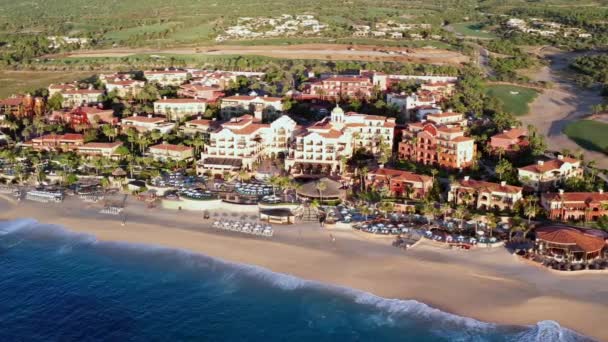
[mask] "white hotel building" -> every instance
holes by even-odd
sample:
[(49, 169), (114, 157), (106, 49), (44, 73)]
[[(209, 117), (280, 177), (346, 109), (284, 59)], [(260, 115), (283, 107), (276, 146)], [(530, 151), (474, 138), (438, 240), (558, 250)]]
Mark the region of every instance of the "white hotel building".
[(166, 69), (162, 70), (152, 70), (144, 71), (144, 76), (148, 82), (153, 83), (157, 83), (162, 86), (178, 86), (184, 83), (188, 80), (189, 74), (186, 70), (174, 69)]
[(260, 121), (266, 118), (270, 118), (278, 116), (283, 110), (282, 99), (278, 97), (258, 96), (248, 96), (237, 95), (233, 96), (227, 97), (221, 99), (220, 108), (222, 117), (225, 119), (229, 119), (233, 117), (248, 113), (253, 113), (255, 118)]
[(187, 117), (199, 115), (204, 113), (207, 107), (207, 101), (202, 99), (192, 98), (173, 98), (169, 99), (165, 97), (165, 98), (158, 100), (154, 102), (154, 110), (155, 114), (162, 115), (171, 121), (178, 121)]
[(380, 145), (383, 141), (392, 149), (393, 143), (395, 120), (391, 118), (354, 113), (344, 113), (341, 108), (336, 107), (329, 118), (324, 119), (307, 128), (300, 127), (290, 118), (284, 114), (270, 124), (262, 124), (249, 114), (232, 119), (210, 133), (209, 143), (205, 146), (196, 170), (201, 174), (208, 171), (218, 173), (243, 169), (253, 169), (254, 163), (266, 157), (274, 158), (281, 155), (285, 156), (285, 168), (293, 173), (328, 173), (340, 171), (341, 157), (351, 157), (356, 148), (363, 148), (377, 154), (380, 153)]
[(304, 132), (297, 135), (294, 148), (290, 152), (285, 162), (286, 168), (292, 173), (323, 173), (340, 172), (341, 157), (350, 157), (357, 148), (362, 148), (376, 154), (380, 153), (380, 145), (383, 141), (392, 150), (394, 137), (395, 119), (378, 116), (353, 113), (344, 113), (340, 107), (335, 107), (330, 117), (322, 120), (307, 128)]
[(215, 131), (210, 133), (209, 141), (201, 154), (201, 159), (197, 165), (197, 171), (200, 175), (207, 171), (214, 173), (221, 173), (225, 171), (235, 171), (241, 169), (253, 169), (254, 164), (266, 156), (274, 157), (280, 153), (286, 154), (290, 144), (298, 128), (293, 120), (287, 116), (282, 116), (270, 124), (261, 124), (250, 115), (244, 115), (223, 124)]

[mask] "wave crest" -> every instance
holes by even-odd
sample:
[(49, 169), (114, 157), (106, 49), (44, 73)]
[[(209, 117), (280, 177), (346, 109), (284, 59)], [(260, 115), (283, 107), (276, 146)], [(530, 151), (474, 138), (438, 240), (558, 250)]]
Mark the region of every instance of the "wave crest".
[[(564, 342), (593, 340), (561, 326), (555, 321), (542, 321), (527, 327), (503, 326), (445, 312), (418, 301), (384, 298), (364, 291), (302, 279), (292, 275), (274, 272), (261, 266), (234, 263), (185, 250), (168, 248), (156, 245), (135, 244), (122, 242), (99, 242), (94, 235), (72, 232), (60, 226), (43, 224), (33, 219), (19, 219), (19, 220), (0, 222), (0, 236), (26, 232), (27, 237), (33, 236), (39, 238), (61, 238), (59, 253), (69, 253), (75, 245), (95, 245), (101, 248), (115, 250), (145, 258), (147, 260), (159, 260), (172, 264), (178, 263), (182, 267), (204, 270), (220, 271), (223, 281), (231, 286), (231, 291), (236, 291), (235, 286), (245, 278), (260, 280), (265, 284), (286, 291), (305, 289), (328, 291), (336, 295), (345, 296), (357, 304), (373, 307), (381, 311), (386, 321), (391, 324), (399, 324), (399, 317), (406, 317), (433, 323), (429, 325), (434, 333), (441, 335), (450, 340), (464, 340), (468, 341), (483, 340), (483, 335), (497, 330), (504, 331), (509, 341), (547, 341)], [(459, 331), (460, 335), (454, 336), (455, 331)]]

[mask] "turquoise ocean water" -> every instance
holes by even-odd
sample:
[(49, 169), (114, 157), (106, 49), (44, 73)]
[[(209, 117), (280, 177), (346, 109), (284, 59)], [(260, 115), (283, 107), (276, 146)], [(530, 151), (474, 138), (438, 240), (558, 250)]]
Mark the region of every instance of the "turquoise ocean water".
[(328, 286), (269, 271), (258, 267), (234, 264), (185, 251), (151, 246), (97, 241), (93, 236), (68, 232), (60, 227), (41, 224), (33, 220), (25, 219), (0, 223), (0, 341), (316, 341), (586, 341), (591, 340), (549, 321), (539, 322), (532, 326), (505, 326), (486, 323), (442, 312), (417, 301), (384, 299), (362, 291)]

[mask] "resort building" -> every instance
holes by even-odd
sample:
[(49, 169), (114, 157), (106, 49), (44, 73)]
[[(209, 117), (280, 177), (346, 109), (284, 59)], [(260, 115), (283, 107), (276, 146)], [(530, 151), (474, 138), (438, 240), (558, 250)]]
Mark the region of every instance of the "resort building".
[(89, 88), (85, 89), (76, 88), (59, 90), (63, 98), (62, 107), (67, 108), (72, 108), (78, 106), (88, 106), (95, 105), (99, 103), (99, 99), (104, 93), (104, 91), (95, 89), (90, 85)]
[(0, 100), (0, 116), (9, 115), (20, 117), (30, 117), (36, 115), (40, 115), (44, 113), (45, 105), (44, 100), (39, 97), (34, 97), (29, 94), (24, 95), (14, 95), (6, 99)]
[(451, 97), (455, 93), (456, 87), (456, 82), (449, 82), (445, 81), (443, 82), (437, 81), (439, 82), (434, 82), (422, 83), (419, 90), (422, 91), (426, 91), (430, 92), (436, 96), (438, 101), (442, 101)]
[(233, 119), (220, 125), (216, 130), (210, 133), (209, 142), (204, 148), (201, 159), (197, 165), (197, 170), (199, 174), (209, 171), (213, 173), (222, 173), (226, 171), (235, 171), (242, 168), (252, 170), (254, 163), (260, 162), (264, 156), (273, 158), (280, 155), (286, 155), (297, 129), (296, 123), (285, 114), (270, 124), (261, 124), (250, 115), (245, 115)]
[(242, 71), (205, 70), (190, 70), (192, 77), (190, 83), (193, 84), (218, 87), (223, 90), (237, 83), (238, 77), (242, 77), (250, 79), (260, 79), (266, 74), (262, 72)]
[(82, 134), (64, 134), (62, 135), (50, 134), (34, 138), (31, 140), (23, 143), (23, 147), (28, 147), (40, 151), (75, 151), (80, 146), (84, 145), (84, 138)]
[(377, 155), (381, 153), (391, 153), (394, 137), (395, 119), (378, 116), (353, 113), (346, 113), (339, 107), (335, 107), (332, 111), (330, 117), (324, 119), (307, 128), (302, 132), (296, 135), (295, 143), (285, 162), (285, 167), (293, 173), (303, 173), (326, 174), (340, 171), (341, 159), (350, 157), (358, 147)]
[(474, 162), (476, 154), (476, 147), (474, 139), (465, 136), (464, 130), (460, 127), (454, 127), (437, 125), (430, 123), (410, 123), (403, 132), (403, 136), (398, 150), (400, 158), (409, 160), (426, 165), (436, 165), (450, 169), (460, 169), (470, 167)]
[(274, 97), (251, 95), (247, 96), (239, 95), (222, 98), (221, 100), (220, 105), (221, 114), (224, 119), (228, 119), (245, 114), (252, 113), (257, 120), (261, 121), (268, 118), (272, 119), (278, 116), (283, 110), (282, 99), (278, 97)]
[(121, 142), (110, 142), (106, 143), (102, 142), (90, 142), (77, 147), (76, 152), (81, 155), (90, 156), (100, 156), (113, 159), (121, 156), (117, 152), (118, 148), (124, 144)]
[(573, 177), (579, 177), (583, 175), (583, 169), (579, 160), (572, 158), (559, 155), (558, 158), (546, 161), (539, 160), (537, 164), (529, 165), (524, 167), (518, 168), (518, 178), (521, 183), (538, 191), (546, 190), (557, 186), (566, 180)]
[(196, 119), (187, 121), (179, 128), (183, 133), (188, 136), (193, 136), (197, 134), (201, 135), (202, 139), (207, 143), (209, 140), (211, 131), (217, 129), (220, 125), (218, 121), (212, 120), (203, 119), (199, 117)]
[(306, 85), (303, 92), (306, 95), (310, 95), (319, 99), (332, 100), (343, 98), (355, 98), (362, 99), (371, 98), (373, 91), (373, 86), (372, 82), (368, 77), (354, 76), (331, 76), (331, 77), (312, 82)]
[(102, 109), (98, 107), (77, 107), (71, 110), (67, 110), (53, 111), (49, 119), (52, 122), (56, 122), (69, 124), (73, 128), (80, 126), (87, 126), (103, 124), (110, 124), (114, 125), (118, 122), (118, 118), (114, 117), (112, 109)]
[(109, 82), (114, 81), (121, 81), (132, 80), (132, 76), (130, 73), (126, 72), (116, 72), (118, 73), (106, 74), (102, 74), (98, 75), (99, 80), (105, 85)]
[(594, 230), (588, 230), (580, 228), (565, 226), (548, 226), (535, 229), (536, 243), (535, 250), (542, 255), (561, 262), (574, 263), (585, 263), (605, 256), (607, 247), (605, 240), (598, 234), (594, 234)]
[[(421, 108), (434, 108), (440, 111), (440, 109), (437, 105), (437, 100), (432, 94), (428, 93), (413, 93), (409, 95), (402, 92), (398, 94), (394, 93), (387, 93), (387, 104), (396, 106), (400, 111), (406, 114), (411, 115), (415, 113), (415, 111)], [(418, 121), (422, 121), (425, 117), (418, 117)]]
[(152, 83), (156, 83), (162, 86), (178, 86), (184, 83), (188, 80), (189, 74), (186, 70), (174, 69), (166, 69), (162, 70), (150, 70), (144, 71), (144, 76), (148, 82)]
[(191, 116), (200, 115), (204, 113), (207, 107), (207, 102), (208, 101), (196, 98), (188, 98), (170, 99), (166, 98), (161, 99), (154, 102), (154, 112), (159, 115), (163, 115), (170, 121), (178, 121)]
[(171, 132), (175, 127), (175, 123), (167, 122), (165, 118), (157, 117), (153, 117), (152, 115), (144, 116), (139, 116), (135, 115), (130, 117), (122, 119), (121, 124), (123, 131), (125, 131), (130, 128), (134, 128), (141, 133), (144, 132), (149, 132), (157, 130), (164, 134)]
[(490, 144), (491, 147), (494, 152), (501, 151), (506, 153), (515, 152), (529, 145), (529, 143), (527, 139), (528, 135), (528, 131), (523, 128), (511, 128), (495, 135), (491, 137)]
[(165, 161), (171, 160), (176, 161), (180, 161), (189, 160), (193, 158), (193, 148), (191, 147), (181, 145), (167, 144), (163, 143), (149, 147), (149, 155), (156, 160)]
[(51, 84), (48, 86), (49, 98), (56, 94), (57, 93), (61, 93), (64, 91), (70, 90), (74, 90), (78, 89), (78, 84), (79, 83), (75, 82), (73, 83), (69, 83)]
[(404, 197), (412, 199), (419, 198), (423, 198), (431, 189), (433, 185), (432, 177), (424, 175), (420, 175), (412, 172), (393, 169), (380, 167), (378, 169), (368, 173), (366, 181), (366, 187), (370, 188), (379, 189), (387, 186), (392, 197)]
[(449, 111), (448, 112), (436, 113), (430, 113), (426, 114), (426, 120), (435, 124), (436, 125), (456, 125), (464, 127), (466, 126), (467, 122), (463, 114)]
[(598, 220), (600, 217), (608, 215), (608, 194), (601, 190), (597, 192), (565, 192), (562, 190), (556, 193), (543, 193), (541, 196), (541, 204), (547, 212), (550, 219), (562, 221), (582, 221), (589, 222)]
[(500, 183), (495, 183), (470, 179), (467, 175), (463, 179), (451, 184), (448, 193), (448, 201), (457, 205), (464, 205), (473, 207), (477, 209), (488, 210), (503, 210), (513, 208), (514, 204), (523, 198), (522, 187), (508, 185), (503, 181)]
[(220, 98), (226, 95), (218, 85), (210, 86), (195, 84), (184, 84), (186, 85), (181, 85), (177, 93), (177, 95), (181, 97), (192, 98), (204, 99), (210, 102), (216, 102)]
[(145, 85), (145, 82), (143, 81), (128, 79), (110, 79), (105, 82), (105, 86), (108, 93), (112, 92), (116, 92), (119, 97), (124, 97), (128, 95), (137, 95)]

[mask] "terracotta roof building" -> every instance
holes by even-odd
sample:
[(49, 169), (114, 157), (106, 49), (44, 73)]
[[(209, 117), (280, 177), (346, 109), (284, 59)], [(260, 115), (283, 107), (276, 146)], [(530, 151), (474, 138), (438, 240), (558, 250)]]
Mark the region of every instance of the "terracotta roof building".
[(548, 213), (550, 219), (564, 221), (587, 221), (585, 222), (595, 221), (601, 217), (608, 215), (608, 194), (601, 190), (597, 192), (565, 192), (560, 190), (558, 193), (543, 193), (541, 197), (541, 204)]
[(193, 158), (193, 148), (188, 146), (169, 144), (160, 144), (149, 147), (149, 155), (155, 159), (164, 161), (171, 160), (178, 161), (189, 160)]
[(529, 165), (524, 167), (518, 168), (518, 177), (521, 183), (537, 190), (544, 190), (552, 188), (558, 185), (568, 179), (574, 177), (579, 177), (583, 175), (583, 169), (579, 160), (568, 157), (560, 156), (558, 158), (546, 161), (539, 161), (535, 164)]
[(505, 152), (512, 152), (529, 145), (529, 143), (527, 139), (528, 135), (527, 129), (521, 128), (513, 128), (509, 130), (506, 130), (491, 137), (490, 144), (492, 150), (496, 151), (501, 149)]
[(560, 261), (572, 262), (589, 261), (596, 258), (604, 256), (606, 249), (606, 241), (602, 238), (584, 229), (566, 226), (548, 226), (536, 229), (536, 249), (542, 254)]
[(424, 197), (431, 189), (433, 185), (432, 177), (424, 175), (420, 175), (412, 172), (381, 167), (373, 171), (368, 173), (366, 181), (366, 186), (376, 189), (387, 186), (391, 195), (395, 197), (418, 198)]
[(467, 175), (462, 179), (451, 184), (448, 193), (448, 201), (458, 205), (462, 204), (484, 210), (493, 209), (503, 210), (512, 208), (514, 204), (523, 198), (522, 187), (512, 186), (505, 183), (507, 182), (496, 183), (470, 179)]
[(437, 165), (441, 167), (452, 169), (460, 169), (470, 167), (473, 163), (477, 152), (475, 143), (473, 138), (465, 136), (464, 130), (460, 127), (437, 125), (430, 123), (410, 123), (403, 132), (402, 142), (399, 145), (399, 157), (405, 159), (428, 165)]

